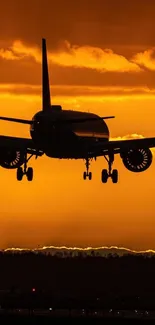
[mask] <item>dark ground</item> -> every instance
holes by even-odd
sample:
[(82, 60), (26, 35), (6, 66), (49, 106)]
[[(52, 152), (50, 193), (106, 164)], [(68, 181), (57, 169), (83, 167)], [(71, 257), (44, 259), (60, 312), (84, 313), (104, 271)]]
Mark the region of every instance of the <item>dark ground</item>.
[[(51, 320), (51, 318), (45, 317), (47, 318), (43, 317), (39, 316), (40, 317), (18, 317), (13, 316), (9, 317), (0, 317), (0, 322), (3, 324), (50, 324), (65, 324), (63, 323), (72, 324), (98, 324), (113, 324), (128, 325), (133, 324), (133, 318), (132, 320), (126, 319), (98, 319), (96, 320), (92, 318), (82, 319), (76, 318), (68, 319), (56, 318)], [(154, 320), (136, 320), (135, 324), (154, 324)]]
[(85, 322), (87, 320), (99, 323), (101, 318), (106, 323), (111, 322), (112, 318), (116, 318), (115, 323), (120, 322), (125, 317), (123, 324), (127, 322), (126, 318), (135, 318), (137, 323), (141, 320), (155, 319), (155, 257), (127, 255), (122, 257), (114, 256), (110, 256), (107, 258), (92, 256), (86, 257), (80, 255), (76, 257), (64, 257), (30, 253), (0, 253), (0, 320), (4, 321), (4, 317), (9, 319), (9, 313), (12, 313), (16, 323), (22, 319), (22, 323), (26, 322), (30, 323), (30, 319), (26, 318), (30, 316), (33, 323), (42, 317), (46, 318), (46, 323), (52, 317), (54, 323), (58, 323), (58, 317), (67, 318), (67, 323), (74, 318), (74, 322)]

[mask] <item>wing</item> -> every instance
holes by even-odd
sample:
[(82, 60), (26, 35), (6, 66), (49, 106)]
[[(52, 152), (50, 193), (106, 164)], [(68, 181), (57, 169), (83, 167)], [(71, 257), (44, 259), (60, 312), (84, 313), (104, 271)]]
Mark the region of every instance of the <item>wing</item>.
[(5, 136), (0, 135), (0, 149), (3, 148), (13, 149), (18, 150), (25, 150), (27, 153), (36, 155), (40, 156), (43, 155), (43, 151), (35, 146), (35, 145), (32, 139), (24, 138), (19, 138), (15, 137)]
[(104, 144), (104, 143), (96, 145), (95, 153), (99, 156), (105, 154), (109, 151), (113, 151), (114, 153), (114, 154), (123, 152), (125, 149), (125, 151), (131, 149), (150, 148), (151, 148), (155, 147), (155, 136), (154, 138), (150, 138), (134, 139), (124, 140), (108, 141), (108, 142)]
[[(103, 120), (108, 119), (115, 118), (115, 116), (105, 116), (103, 117), (97, 116), (95, 117), (90, 117), (75, 119), (58, 119), (51, 121), (55, 124), (65, 124), (80, 123), (90, 121)], [(24, 124), (32, 125), (35, 122), (32, 120), (28, 120), (16, 118), (8, 117), (1, 117), (0, 115), (0, 120), (8, 121), (13, 122)]]

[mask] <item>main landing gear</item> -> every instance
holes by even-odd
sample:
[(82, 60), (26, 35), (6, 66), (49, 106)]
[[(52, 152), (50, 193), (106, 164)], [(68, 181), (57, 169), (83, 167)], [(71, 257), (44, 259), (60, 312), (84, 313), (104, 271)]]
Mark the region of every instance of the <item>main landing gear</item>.
[[(118, 181), (118, 170), (116, 169), (112, 169), (112, 167), (114, 160), (114, 155), (115, 154), (111, 153), (106, 156), (105, 154), (104, 157), (108, 163), (108, 169), (103, 169), (101, 173), (101, 179), (102, 183), (107, 183), (109, 177), (110, 178), (111, 178), (113, 183), (117, 183)], [(88, 178), (90, 181), (92, 178), (92, 172), (89, 172), (90, 162), (90, 158), (87, 158), (86, 161), (86, 170), (83, 174), (83, 179), (86, 180)], [(108, 159), (107, 157), (108, 155)]]
[(112, 167), (114, 160), (114, 154), (109, 154), (109, 160), (105, 155), (104, 157), (108, 163), (108, 171), (107, 169), (103, 169), (101, 175), (102, 184), (103, 183), (107, 183), (108, 178), (111, 177), (113, 183), (117, 183), (118, 181), (118, 171), (117, 169), (113, 169), (112, 171)]
[(22, 167), (19, 167), (17, 170), (17, 180), (20, 181), (21, 181), (24, 175), (26, 175), (28, 180), (28, 181), (32, 181), (33, 179), (33, 169), (32, 167), (28, 167), (27, 169), (27, 164), (29, 160), (30, 160), (33, 155), (30, 155), (29, 159), (28, 157), (27, 159), (27, 155), (26, 153), (24, 161), (24, 165), (22, 169)]

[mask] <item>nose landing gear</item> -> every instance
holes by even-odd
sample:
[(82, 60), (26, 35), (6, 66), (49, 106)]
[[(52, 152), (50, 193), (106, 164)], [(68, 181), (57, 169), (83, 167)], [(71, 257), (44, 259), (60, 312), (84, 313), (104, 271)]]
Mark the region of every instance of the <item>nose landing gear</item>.
[(86, 170), (83, 174), (83, 179), (86, 180), (88, 178), (90, 181), (92, 178), (92, 172), (89, 172), (90, 163), (90, 159), (88, 157), (86, 160), (85, 166), (86, 164)]

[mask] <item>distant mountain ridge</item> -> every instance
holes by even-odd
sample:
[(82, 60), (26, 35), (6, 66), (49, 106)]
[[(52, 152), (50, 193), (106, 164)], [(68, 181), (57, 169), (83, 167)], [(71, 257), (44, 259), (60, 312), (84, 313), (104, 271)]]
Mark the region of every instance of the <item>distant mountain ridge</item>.
[(94, 247), (96, 248), (90, 247), (83, 248), (77, 247), (70, 247), (62, 246), (58, 247), (54, 246), (45, 246), (43, 247), (31, 249), (23, 248), (9, 248), (2, 250), (1, 251), (1, 252), (10, 253), (10, 252), (15, 253), (23, 253), (27, 252), (40, 253), (47, 255), (57, 256), (64, 257), (75, 257), (80, 255), (83, 256), (96, 256), (107, 257), (110, 255), (114, 256), (133, 255), (143, 255), (150, 256), (155, 255), (155, 250), (149, 249), (150, 250), (140, 251), (132, 250), (128, 248), (114, 246), (106, 247), (108, 246), (98, 247)]

